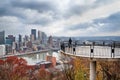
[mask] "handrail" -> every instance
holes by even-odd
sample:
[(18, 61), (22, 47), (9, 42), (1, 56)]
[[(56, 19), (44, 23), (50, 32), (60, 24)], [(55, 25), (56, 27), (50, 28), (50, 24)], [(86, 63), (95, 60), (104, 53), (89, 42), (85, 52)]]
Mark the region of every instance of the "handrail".
[[(66, 53), (73, 54), (77, 56), (85, 57), (96, 58), (120, 58), (120, 48), (116, 47), (104, 46), (75, 46), (77, 47), (65, 47), (64, 53), (65, 52)], [(75, 51), (74, 49), (75, 48)]]

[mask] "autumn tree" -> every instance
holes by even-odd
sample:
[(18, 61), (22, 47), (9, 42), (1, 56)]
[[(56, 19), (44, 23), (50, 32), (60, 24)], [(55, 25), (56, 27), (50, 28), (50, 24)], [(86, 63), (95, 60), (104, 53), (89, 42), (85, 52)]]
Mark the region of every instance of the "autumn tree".
[(34, 69), (32, 66), (28, 66), (26, 60), (22, 59), (24, 58), (19, 58), (15, 56), (10, 56), (12, 57), (6, 57), (8, 58), (4, 60), (0, 60), (0, 80), (30, 80), (31, 78), (32, 77), (28, 77), (30, 76), (30, 72)]
[[(105, 62), (100, 62), (98, 63), (100, 70), (99, 68), (98, 73), (102, 73), (100, 74), (99, 74), (102, 78), (104, 80), (120, 80), (120, 68), (119, 70), (120, 66), (120, 61), (103, 61)], [(100, 79), (99, 78), (99, 80), (100, 80)]]
[(51, 73), (45, 70), (45, 68), (40, 68), (42, 69), (39, 69), (37, 74), (36, 75), (36, 79), (39, 80), (52, 80)]
[(88, 80), (89, 79), (88, 75), (89, 77), (89, 65), (88, 67), (89, 64), (87, 59), (82, 58), (78, 57), (73, 57), (75, 58), (71, 58), (71, 60), (68, 64), (64, 64), (64, 71), (63, 69), (65, 76), (65, 80)]

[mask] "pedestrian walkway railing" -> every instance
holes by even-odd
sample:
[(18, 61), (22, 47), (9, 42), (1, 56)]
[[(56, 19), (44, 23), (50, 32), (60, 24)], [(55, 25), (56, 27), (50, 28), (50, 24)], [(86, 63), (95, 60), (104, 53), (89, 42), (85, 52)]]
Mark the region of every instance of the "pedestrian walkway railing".
[[(111, 44), (107, 45), (100, 45), (96, 44), (98, 45), (93, 44), (95, 45), (91, 44), (92, 45), (88, 44), (87, 45), (81, 44), (83, 45), (72, 45), (71, 47), (67, 46), (63, 47), (66, 48), (62, 50), (66, 53), (73, 54), (77, 56), (85, 57), (96, 58), (120, 58), (120, 45), (119, 47), (118, 43), (116, 47), (115, 44), (113, 44), (109, 45)], [(69, 44), (64, 44), (67, 45)]]

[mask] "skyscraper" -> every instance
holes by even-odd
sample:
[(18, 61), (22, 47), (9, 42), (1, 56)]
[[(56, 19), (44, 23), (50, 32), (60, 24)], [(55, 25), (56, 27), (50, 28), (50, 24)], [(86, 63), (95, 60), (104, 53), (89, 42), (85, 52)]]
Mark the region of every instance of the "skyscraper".
[(45, 32), (40, 33), (42, 34), (42, 44), (47, 44), (47, 34), (46, 36)]
[(22, 35), (19, 34), (19, 42), (22, 42)]
[(12, 40), (14, 43), (15, 41), (15, 37), (12, 35), (8, 35), (8, 38)]
[(12, 35), (8, 35), (8, 37), (6, 37), (6, 44), (8, 44), (12, 45), (13, 42), (15, 42), (15, 37)]
[(5, 31), (1, 31), (0, 34), (0, 44), (5, 44)]
[(32, 33), (30, 36), (30, 41), (34, 41), (35, 39), (34, 40), (34, 35)]
[(22, 35), (19, 34), (19, 40), (18, 45), (15, 46), (17, 46), (17, 50), (20, 50), (20, 48), (22, 45)]
[(34, 40), (36, 40), (36, 29), (31, 29), (31, 35), (34, 35)]
[(24, 41), (29, 41), (30, 37), (27, 35), (24, 36)]
[(39, 29), (38, 34), (38, 40), (40, 40), (41, 42), (42, 38), (42, 33)]
[(48, 39), (48, 43), (50, 47), (53, 47), (53, 40), (52, 36), (49, 36)]

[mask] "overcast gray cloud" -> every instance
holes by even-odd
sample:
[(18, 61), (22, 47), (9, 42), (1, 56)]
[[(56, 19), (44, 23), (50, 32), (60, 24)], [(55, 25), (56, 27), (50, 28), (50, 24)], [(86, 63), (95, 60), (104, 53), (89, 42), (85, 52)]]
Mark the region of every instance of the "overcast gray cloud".
[(55, 11), (56, 8), (55, 7), (53, 3), (54, 2), (46, 1), (40, 1), (40, 2), (35, 0), (33, 1), (34, 0), (28, 1), (24, 0), (24, 1), (19, 0), (19, 1), (14, 0), (10, 2), (12, 3), (11, 4), (13, 7), (24, 8), (38, 10), (39, 12), (48, 11)]
[[(16, 34), (14, 35), (23, 34), (30, 34), (30, 30), (31, 28), (35, 28), (46, 32), (48, 34), (46, 35), (63, 36), (88, 36), (113, 36), (119, 36), (120, 34), (120, 5), (119, 7), (120, 1), (118, 0), (2, 0), (0, 3), (0, 31), (3, 30), (7, 31), (6, 32), (6, 34)], [(63, 33), (66, 32), (66, 34)]]
[(117, 13), (112, 15), (111, 15), (108, 17), (107, 18), (94, 20), (94, 24), (95, 24), (100, 27), (99, 30), (99, 31), (104, 32), (119, 32), (120, 30), (120, 12)]

